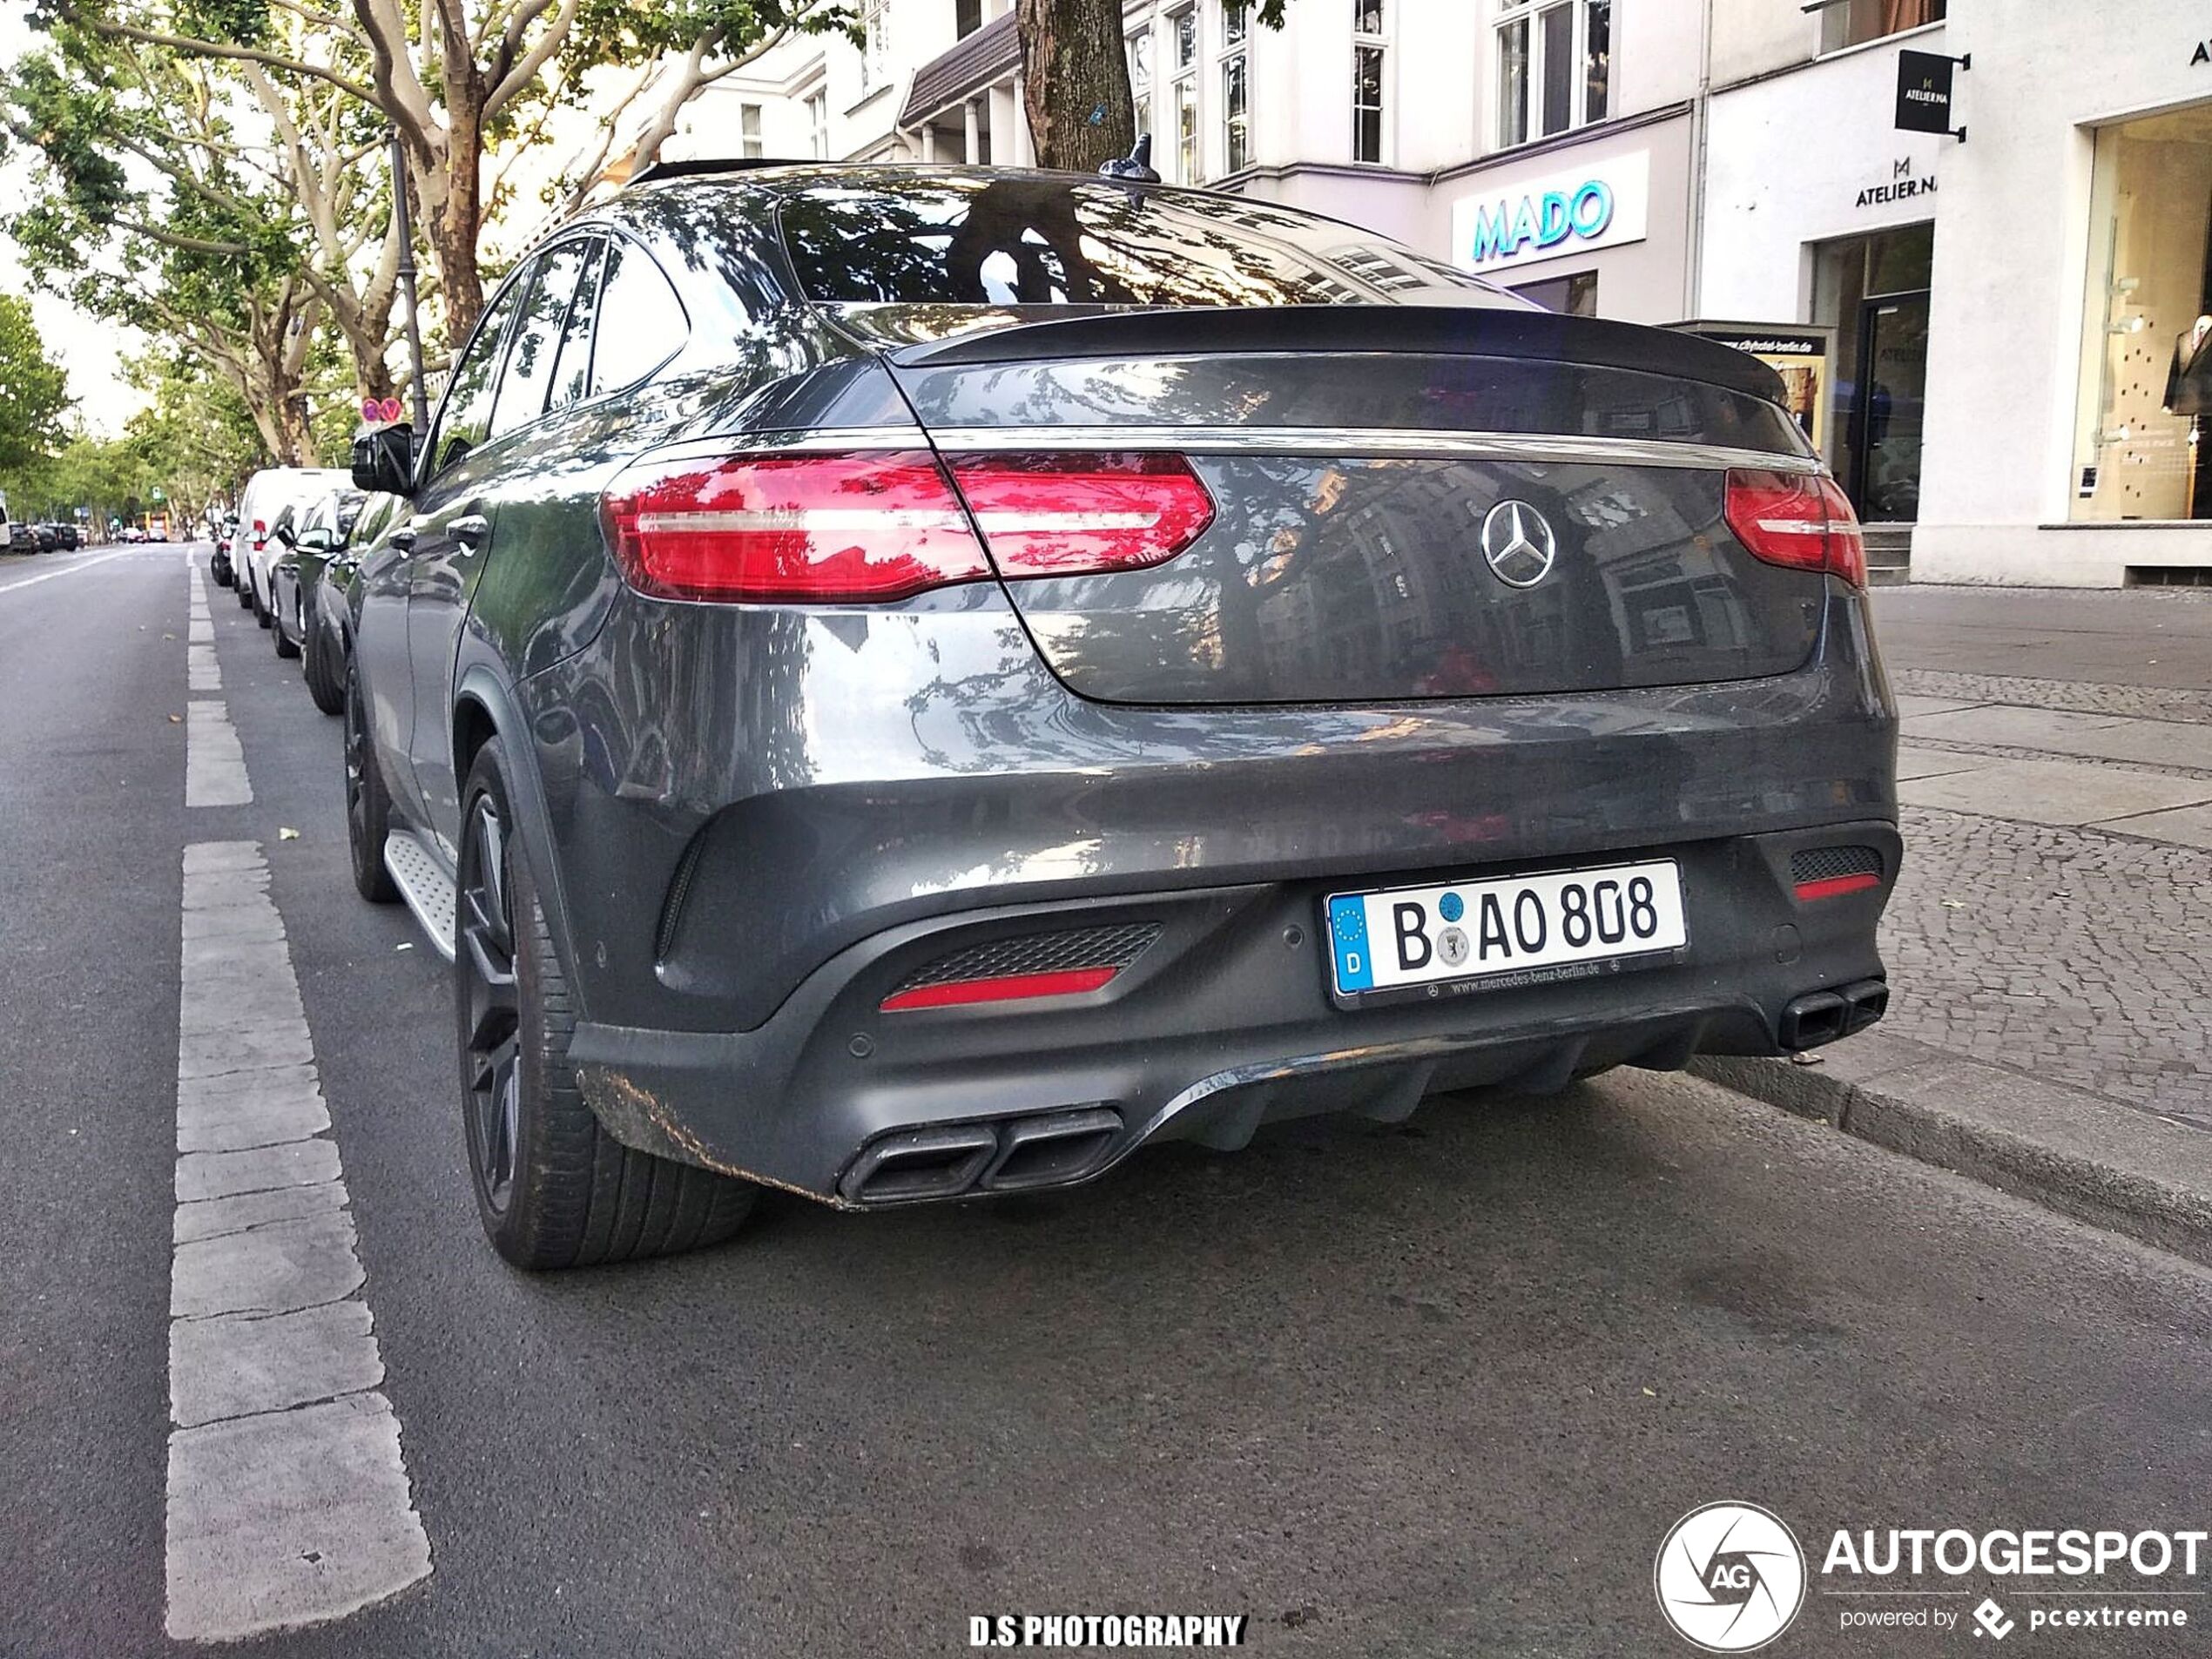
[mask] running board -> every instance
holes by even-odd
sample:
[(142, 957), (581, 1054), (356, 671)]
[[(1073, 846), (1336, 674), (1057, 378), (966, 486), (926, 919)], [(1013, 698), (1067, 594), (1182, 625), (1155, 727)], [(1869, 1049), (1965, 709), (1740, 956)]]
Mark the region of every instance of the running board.
[(450, 962), (455, 957), (456, 888), (438, 857), (411, 832), (395, 828), (388, 834), (382, 858), (410, 912), (440, 954)]

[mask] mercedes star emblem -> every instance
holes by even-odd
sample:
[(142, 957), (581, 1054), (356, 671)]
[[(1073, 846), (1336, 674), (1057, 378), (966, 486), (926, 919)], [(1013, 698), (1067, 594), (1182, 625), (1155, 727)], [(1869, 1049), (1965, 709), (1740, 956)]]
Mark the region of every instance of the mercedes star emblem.
[(1552, 570), (1557, 556), (1556, 536), (1550, 523), (1537, 509), (1519, 499), (1505, 499), (1493, 507), (1483, 521), (1480, 539), (1485, 559), (1498, 579), (1514, 588), (1527, 589), (1539, 584)]

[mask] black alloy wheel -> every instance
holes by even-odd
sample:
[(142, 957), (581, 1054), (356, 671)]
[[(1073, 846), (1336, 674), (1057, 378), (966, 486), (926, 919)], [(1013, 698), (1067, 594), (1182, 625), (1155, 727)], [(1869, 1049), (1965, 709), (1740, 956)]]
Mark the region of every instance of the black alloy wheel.
[(389, 805), (369, 732), (366, 702), (356, 666), (349, 657), (344, 693), (344, 738), (345, 795), (350, 856), (357, 892), (370, 902), (391, 903), (399, 898), (396, 884), (383, 862), (383, 846), (388, 832)]
[(507, 833), (492, 793), (486, 790), (475, 795), (466, 827), (462, 854), (456, 963), (460, 976), (464, 1105), (470, 1160), (487, 1218), (504, 1217), (512, 1197), (520, 1130), (520, 1028), (512, 873)]

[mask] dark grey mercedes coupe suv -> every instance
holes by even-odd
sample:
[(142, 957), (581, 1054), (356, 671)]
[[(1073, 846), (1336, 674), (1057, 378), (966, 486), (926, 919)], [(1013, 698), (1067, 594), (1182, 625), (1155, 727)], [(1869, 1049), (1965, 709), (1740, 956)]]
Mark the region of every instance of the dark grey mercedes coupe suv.
[(1544, 312), (1372, 233), (1262, 202), (1110, 179), (974, 169), (691, 164), (653, 171), (524, 258), (487, 307), (426, 435), (388, 427), (356, 445), (357, 482), (406, 497), (353, 581), (345, 755), (355, 875), (367, 897), (404, 897), (455, 965), (464, 1127), (481, 1216), (502, 1255), (532, 1267), (624, 1259), (725, 1237), (762, 1184), (857, 1208), (1037, 1189), (1086, 1180), (1159, 1138), (1238, 1146), (1266, 1119), (1332, 1109), (1396, 1121), (1430, 1092), (1478, 1084), (1547, 1090), (1609, 1067), (1810, 1049), (1878, 1019), (1887, 998), (1875, 927), (1898, 870), (1893, 711), (1871, 634), (1858, 525), (1757, 360), (1698, 338)]

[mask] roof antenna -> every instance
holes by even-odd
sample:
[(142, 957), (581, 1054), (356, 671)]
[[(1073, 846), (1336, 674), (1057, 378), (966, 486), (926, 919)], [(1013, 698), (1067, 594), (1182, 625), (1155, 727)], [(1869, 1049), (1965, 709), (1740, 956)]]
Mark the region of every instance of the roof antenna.
[(1161, 176), (1150, 166), (1151, 135), (1148, 133), (1138, 138), (1130, 156), (1123, 158), (1110, 158), (1100, 165), (1099, 172), (1105, 177), (1129, 182), (1157, 185), (1162, 182)]

